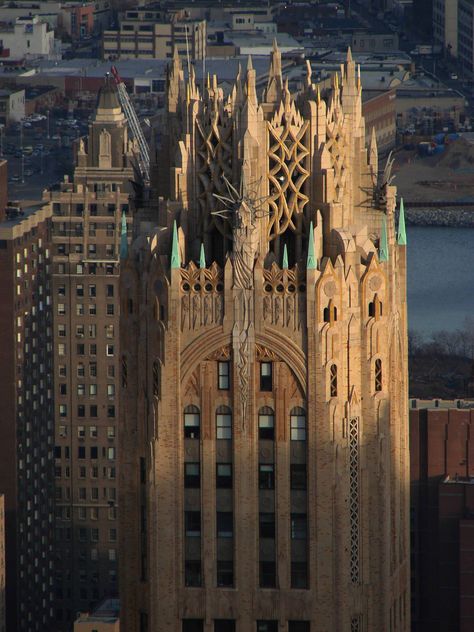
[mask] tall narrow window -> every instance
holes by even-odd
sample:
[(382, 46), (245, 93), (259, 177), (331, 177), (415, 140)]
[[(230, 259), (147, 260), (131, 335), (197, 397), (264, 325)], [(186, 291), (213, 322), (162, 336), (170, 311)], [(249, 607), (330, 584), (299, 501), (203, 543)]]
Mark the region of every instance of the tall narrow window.
[(153, 363), (152, 377), (153, 383), (153, 394), (155, 397), (159, 397), (160, 375), (160, 370), (159, 361), (155, 360)]
[(375, 391), (379, 393), (382, 389), (382, 363), (381, 359), (376, 359), (375, 362)]
[(274, 490), (275, 481), (274, 464), (259, 464), (259, 489), (264, 490)]
[(184, 434), (185, 438), (194, 439), (200, 439), (200, 413), (199, 409), (195, 406), (187, 406), (184, 411)]
[(273, 379), (272, 372), (273, 374), (272, 366), (272, 362), (260, 362), (260, 391), (272, 391), (273, 385)]
[(337, 365), (333, 364), (330, 369), (330, 396), (333, 397), (337, 397)]
[(216, 412), (216, 439), (232, 439), (232, 414), (230, 408), (226, 406), (219, 406)]
[(216, 523), (217, 529), (217, 538), (233, 538), (233, 512), (219, 512), (218, 510), (217, 515)]
[(230, 363), (227, 361), (218, 361), (218, 390), (229, 390), (230, 386)]
[(291, 438), (292, 441), (306, 441), (306, 415), (305, 410), (299, 407), (296, 407), (291, 410), (290, 416)]
[(274, 440), (274, 412), (272, 408), (268, 407), (262, 407), (259, 411), (259, 439)]
[(200, 463), (185, 463), (185, 488), (200, 488)]
[(216, 463), (216, 487), (223, 489), (232, 489), (232, 463)]

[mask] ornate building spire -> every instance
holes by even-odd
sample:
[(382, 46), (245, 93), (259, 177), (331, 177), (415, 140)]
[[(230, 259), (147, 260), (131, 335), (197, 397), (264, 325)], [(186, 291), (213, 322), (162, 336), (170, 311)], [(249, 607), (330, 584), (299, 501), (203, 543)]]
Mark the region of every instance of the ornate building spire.
[(379, 262), (387, 262), (389, 258), (389, 252), (387, 232), (387, 220), (385, 215), (382, 220), (382, 224), (380, 240), (379, 251)]
[(264, 100), (269, 103), (278, 103), (281, 99), (283, 85), (281, 61), (281, 53), (278, 48), (276, 37), (273, 42), (273, 47), (271, 55), (270, 68), (267, 86), (265, 91)]
[(401, 196), (399, 207), (399, 219), (398, 226), (397, 241), (398, 245), (405, 246), (407, 245), (406, 229), (405, 224), (405, 219), (404, 202)]
[(177, 223), (174, 219), (173, 226), (172, 242), (171, 263), (171, 269), (175, 269), (180, 268), (181, 264), (179, 248), (178, 234), (177, 227)]

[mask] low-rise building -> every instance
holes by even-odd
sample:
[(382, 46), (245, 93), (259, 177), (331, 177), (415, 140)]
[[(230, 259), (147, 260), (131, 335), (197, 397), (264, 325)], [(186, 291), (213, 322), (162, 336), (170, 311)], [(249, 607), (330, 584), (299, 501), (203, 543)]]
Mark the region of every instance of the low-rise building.
[(202, 59), (206, 53), (206, 20), (192, 20), (184, 9), (170, 13), (152, 5), (146, 5), (125, 12), (117, 30), (106, 30), (103, 34), (103, 55), (105, 59), (126, 59), (130, 58), (155, 59), (171, 59), (175, 47), (183, 58)]
[(474, 548), (474, 444), (472, 438), (474, 422), (474, 401), (458, 400), (447, 402), (437, 399), (429, 401), (411, 400), (410, 421), (411, 501), (411, 519), (412, 629), (418, 632), (431, 632), (436, 629), (445, 632), (472, 632), (474, 620), (474, 585), (472, 579), (472, 552)]
[(94, 27), (94, 4), (81, 2), (69, 2), (61, 5), (61, 14), (60, 23), (63, 31), (69, 35), (72, 40), (77, 40), (91, 35)]
[(74, 632), (120, 632), (120, 627), (119, 615), (120, 607), (120, 603), (118, 599), (105, 599), (100, 606), (91, 613), (81, 613), (74, 623)]
[(36, 16), (31, 17), (18, 17), (14, 22), (0, 23), (0, 47), (4, 50), (9, 50), (8, 58), (14, 60), (21, 60), (27, 58), (45, 57), (48, 58), (52, 57), (54, 53), (54, 31), (51, 30), (48, 23)]
[(19, 121), (25, 117), (25, 89), (12, 88), (12, 89), (7, 88), (5, 89), (0, 89), (0, 124), (8, 125)]

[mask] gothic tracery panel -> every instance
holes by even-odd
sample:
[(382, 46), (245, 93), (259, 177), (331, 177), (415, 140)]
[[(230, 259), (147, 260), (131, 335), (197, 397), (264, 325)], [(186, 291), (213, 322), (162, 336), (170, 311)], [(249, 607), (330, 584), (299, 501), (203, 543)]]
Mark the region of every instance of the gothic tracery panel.
[(350, 574), (352, 583), (360, 583), (360, 566), (359, 562), (360, 546), (360, 518), (359, 513), (360, 491), (359, 470), (360, 466), (359, 461), (359, 417), (352, 417), (349, 421), (349, 507), (350, 529)]

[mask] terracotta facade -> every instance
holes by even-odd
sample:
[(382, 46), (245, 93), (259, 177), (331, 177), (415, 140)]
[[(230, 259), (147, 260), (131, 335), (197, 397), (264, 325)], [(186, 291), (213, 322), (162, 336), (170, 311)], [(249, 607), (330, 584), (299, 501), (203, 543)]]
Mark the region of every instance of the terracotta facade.
[(168, 76), (168, 115), (154, 175), (155, 201), (135, 216), (134, 241), (121, 272), (121, 397), (120, 401), (121, 625), (129, 632), (251, 631), (374, 632), (409, 629), (409, 499), (405, 253), (404, 215), (396, 231), (395, 220), (396, 193), (388, 168), (379, 179), (375, 137), (366, 148), (360, 79), (350, 54), (328, 90), (322, 93), (308, 71), (303, 92), (293, 95), (282, 80), (280, 52), (274, 48), (267, 89), (257, 98), (253, 65), (240, 72), (228, 97), (213, 76), (202, 94), (191, 73), (188, 83), (176, 54)]

